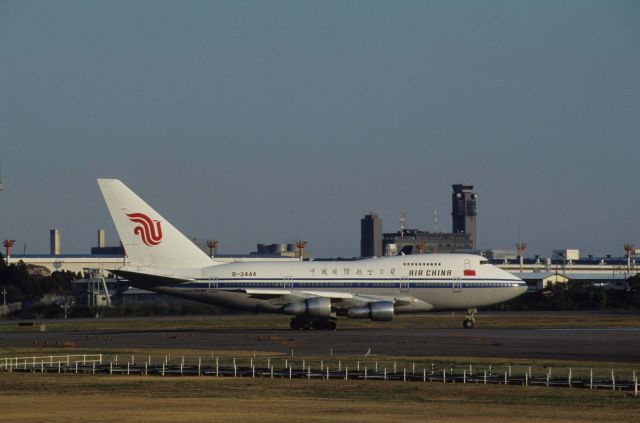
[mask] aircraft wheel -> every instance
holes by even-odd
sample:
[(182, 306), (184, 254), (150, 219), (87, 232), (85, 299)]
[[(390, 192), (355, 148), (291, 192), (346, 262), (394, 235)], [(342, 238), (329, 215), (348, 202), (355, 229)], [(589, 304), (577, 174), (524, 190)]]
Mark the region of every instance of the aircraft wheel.
[(312, 328), (315, 330), (324, 330), (326, 325), (326, 322), (322, 320), (314, 320), (311, 324)]
[(296, 318), (292, 319), (291, 318), (290, 327), (293, 330), (300, 330), (302, 327), (300, 320), (299, 320)]
[(474, 326), (474, 321), (470, 319), (465, 319), (463, 322), (463, 328), (468, 329), (472, 329)]
[(310, 330), (311, 328), (311, 322), (307, 320), (301, 322), (301, 326), (303, 330)]
[(337, 325), (335, 321), (330, 321), (328, 322), (327, 323), (327, 329), (335, 331), (337, 327)]

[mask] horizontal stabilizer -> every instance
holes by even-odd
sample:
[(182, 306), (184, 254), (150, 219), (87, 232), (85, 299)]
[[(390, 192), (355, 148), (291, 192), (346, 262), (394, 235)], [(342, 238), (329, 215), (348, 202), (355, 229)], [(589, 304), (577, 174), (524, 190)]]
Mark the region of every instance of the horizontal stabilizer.
[(136, 272), (125, 270), (108, 270), (118, 276), (125, 278), (131, 286), (143, 289), (149, 289), (160, 286), (173, 286), (193, 281), (189, 279), (183, 279), (174, 277), (157, 275), (153, 274)]

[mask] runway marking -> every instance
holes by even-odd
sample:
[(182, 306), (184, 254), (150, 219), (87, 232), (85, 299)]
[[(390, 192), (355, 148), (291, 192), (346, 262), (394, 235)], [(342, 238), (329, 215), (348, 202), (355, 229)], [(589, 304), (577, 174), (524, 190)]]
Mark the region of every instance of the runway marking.
[[(253, 340), (258, 341), (264, 341), (282, 345), (289, 347), (295, 347), (295, 341), (292, 339), (287, 339), (276, 336), (272, 336), (270, 335), (266, 337), (262, 336), (258, 336), (253, 339)], [(252, 340), (250, 336), (249, 338), (250, 342)]]
[(640, 328), (541, 328), (533, 330), (544, 331), (599, 331), (606, 332), (615, 331), (636, 332), (640, 332)]

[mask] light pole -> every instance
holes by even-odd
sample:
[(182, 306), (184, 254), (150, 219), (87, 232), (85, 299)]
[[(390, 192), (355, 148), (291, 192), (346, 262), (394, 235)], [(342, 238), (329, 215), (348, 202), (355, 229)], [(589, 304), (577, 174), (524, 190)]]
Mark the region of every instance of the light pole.
[(633, 253), (634, 249), (634, 245), (632, 244), (624, 244), (624, 248), (627, 256), (627, 273), (630, 273), (631, 271), (631, 254)]
[(304, 250), (307, 244), (308, 244), (307, 241), (300, 241), (296, 243), (296, 246), (299, 252), (300, 261), (303, 261), (304, 257)]
[(1, 292), (3, 296), (3, 311), (2, 313), (3, 317), (6, 317), (7, 313), (7, 309), (6, 296), (7, 292), (6, 289), (3, 288)]
[(520, 272), (521, 273), (523, 272), (524, 260), (524, 252), (527, 246), (527, 244), (522, 242), (518, 242), (516, 245), (519, 252)]
[(64, 318), (65, 320), (68, 319), (68, 314), (70, 307), (73, 303), (73, 300), (70, 301), (68, 296), (66, 295), (64, 295), (64, 302), (61, 306), (64, 312)]
[(563, 262), (563, 275), (566, 274), (566, 256), (564, 252), (560, 252), (559, 255), (562, 258)]
[(208, 242), (207, 240), (207, 245), (210, 251), (210, 257), (213, 258), (217, 253), (217, 249), (218, 241), (216, 240), (209, 240)]
[(11, 248), (14, 246), (15, 242), (15, 240), (5, 240), (3, 241), (3, 245), (6, 249), (6, 252), (5, 257), (6, 255), (7, 264), (9, 263), (10, 253)]

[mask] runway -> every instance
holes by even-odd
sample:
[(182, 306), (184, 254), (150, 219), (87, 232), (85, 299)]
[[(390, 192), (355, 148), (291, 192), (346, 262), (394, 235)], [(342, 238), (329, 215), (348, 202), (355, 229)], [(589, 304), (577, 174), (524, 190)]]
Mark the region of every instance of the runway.
[(296, 331), (288, 330), (216, 329), (191, 330), (167, 332), (150, 330), (136, 331), (113, 331), (31, 332), (5, 333), (0, 336), (0, 348), (28, 348), (37, 347), (50, 352), (56, 344), (73, 343), (76, 349), (194, 349), (222, 351), (260, 351), (289, 354), (293, 348), (296, 354), (319, 355), (364, 355), (370, 350), (372, 354), (389, 355), (482, 357), (625, 362), (640, 362), (640, 331), (629, 329), (551, 329), (396, 329), (343, 329), (335, 331)]

